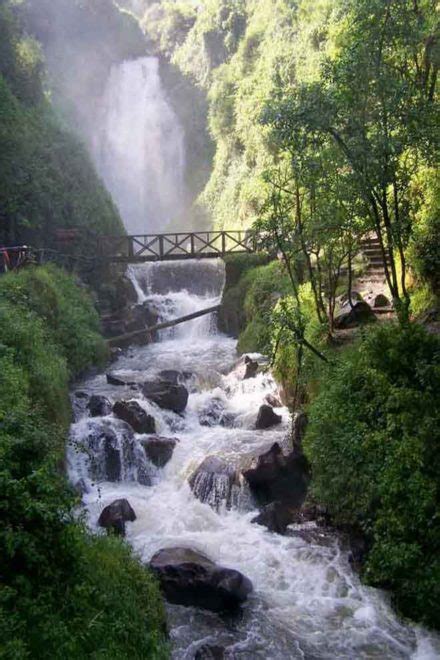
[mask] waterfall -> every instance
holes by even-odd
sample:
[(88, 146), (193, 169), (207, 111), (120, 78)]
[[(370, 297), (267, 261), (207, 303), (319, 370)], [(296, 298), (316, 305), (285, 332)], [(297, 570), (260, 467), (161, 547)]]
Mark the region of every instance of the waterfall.
[(125, 61), (112, 67), (98, 114), (98, 120), (93, 139), (93, 155), (98, 170), (118, 207), (128, 234), (141, 234), (176, 230), (185, 207), (185, 191), (184, 180), (185, 158), (184, 133), (175, 113), (167, 101), (159, 75), (159, 60), (154, 57), (146, 57), (135, 60)]

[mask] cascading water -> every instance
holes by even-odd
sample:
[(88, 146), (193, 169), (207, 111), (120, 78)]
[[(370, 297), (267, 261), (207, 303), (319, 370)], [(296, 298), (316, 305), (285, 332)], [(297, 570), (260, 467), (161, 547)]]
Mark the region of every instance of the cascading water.
[(185, 203), (184, 169), (185, 165), (184, 133), (176, 115), (167, 100), (160, 80), (158, 59), (154, 57), (145, 57), (137, 60), (125, 61), (112, 67), (99, 114), (99, 124), (93, 139), (93, 154), (97, 168), (121, 213), (128, 234), (145, 234), (176, 229)]
[[(225, 619), (207, 610), (167, 605), (174, 659), (190, 660), (204, 643), (227, 646), (226, 658), (283, 660), (294, 659), (403, 659), (426, 660), (440, 656), (439, 640), (421, 629), (400, 622), (383, 593), (362, 585), (335, 537), (312, 528), (307, 535), (296, 525), (283, 537), (251, 522), (257, 509), (240, 483), (226, 508), (227, 486), (222, 478), (194, 484), (205, 496), (205, 504), (194, 496), (188, 482), (197, 467), (209, 456), (236, 468), (248, 456), (264, 453), (275, 441), (286, 447), (289, 428), (289, 411), (282, 409), (282, 425), (263, 431), (254, 431), (257, 412), (267, 394), (277, 392), (272, 376), (263, 372), (253, 379), (243, 380), (243, 366), (237, 366), (236, 341), (217, 333), (208, 319), (183, 326), (173, 335), (165, 335), (158, 344), (128, 349), (113, 366), (112, 372), (128, 384), (123, 388), (107, 384), (104, 374), (84, 382), (81, 389), (90, 394), (106, 395), (110, 400), (135, 399), (156, 421), (158, 434), (178, 439), (171, 461), (161, 469), (140, 458), (140, 447), (148, 436), (136, 434), (112, 416), (91, 419), (80, 405), (72, 431), (73, 444), (68, 451), (71, 479), (85, 490), (83, 498), (92, 528), (97, 529), (97, 520), (103, 508), (117, 498), (127, 498), (138, 516), (135, 522), (127, 523), (127, 540), (146, 564), (155, 552), (164, 547), (183, 546), (202, 552), (221, 565), (237, 569), (252, 580), (255, 589), (238, 619)], [(167, 318), (205, 307), (220, 299), (224, 276), (221, 263), (207, 261), (135, 266), (128, 272), (138, 291), (141, 300), (153, 300)], [(183, 374), (191, 394), (184, 416), (163, 410), (145, 398), (136, 384), (152, 378), (164, 369), (175, 369)], [(93, 486), (93, 479), (102, 479), (104, 472), (107, 479)]]

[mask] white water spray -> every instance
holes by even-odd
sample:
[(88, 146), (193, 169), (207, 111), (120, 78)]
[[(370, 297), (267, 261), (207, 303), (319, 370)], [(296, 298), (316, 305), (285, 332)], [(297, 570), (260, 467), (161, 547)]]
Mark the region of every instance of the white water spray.
[[(440, 641), (425, 631), (402, 622), (393, 611), (383, 593), (362, 585), (335, 537), (312, 527), (305, 536), (297, 526), (292, 526), (287, 536), (276, 535), (251, 522), (256, 513), (253, 501), (237, 498), (240, 506), (228, 510), (224, 507), (213, 508), (195, 498), (188, 484), (188, 478), (207, 456), (215, 456), (237, 467), (248, 454), (261, 454), (275, 442), (288, 443), (289, 412), (281, 409), (283, 421), (280, 426), (264, 431), (255, 431), (256, 414), (267, 394), (276, 394), (276, 386), (270, 374), (259, 374), (255, 379), (243, 380), (243, 365), (237, 366), (236, 342), (216, 332), (210, 324), (196, 328), (188, 323), (173, 337), (165, 336), (160, 343), (129, 349), (114, 366), (114, 371), (126, 382), (143, 382), (164, 369), (175, 369), (188, 374), (190, 393), (188, 406), (183, 417), (160, 409), (128, 386), (125, 390), (107, 385), (104, 374), (82, 384), (86, 392), (106, 395), (112, 400), (134, 397), (157, 419), (159, 434), (179, 438), (172, 458), (165, 468), (149, 475), (151, 486), (143, 485), (138, 473), (127, 465), (122, 480), (100, 483), (99, 490), (93, 486), (81, 455), (69, 452), (71, 478), (88, 480), (89, 491), (83, 496), (93, 530), (102, 508), (119, 498), (127, 498), (137, 514), (137, 521), (127, 524), (127, 540), (146, 564), (155, 552), (163, 547), (186, 546), (202, 552), (221, 565), (237, 569), (253, 581), (254, 591), (239, 620), (228, 622), (212, 612), (172, 605), (167, 607), (174, 660), (193, 660), (196, 650), (206, 643), (228, 647), (227, 657), (243, 660), (339, 659), (354, 660), (431, 660), (440, 657)], [(167, 300), (173, 301), (175, 315), (184, 309), (200, 309), (220, 297), (224, 277), (218, 264), (205, 261), (168, 265), (162, 264), (138, 266), (131, 269), (130, 277), (136, 281), (141, 300), (155, 297), (159, 309), (167, 311)], [(90, 433), (90, 420), (82, 418), (72, 427), (72, 437), (93, 449), (96, 433)], [(111, 416), (106, 419), (117, 435), (121, 433), (120, 424)], [(226, 426), (215, 419), (219, 411), (230, 420)], [(205, 426), (207, 409), (211, 413), (212, 425)], [(142, 438), (135, 435), (133, 453)], [(125, 460), (132, 460), (127, 451)]]
[(184, 133), (176, 115), (167, 100), (160, 80), (158, 58), (146, 57), (136, 60), (123, 62), (112, 67), (99, 113), (99, 126), (93, 140), (93, 152), (96, 165), (122, 216), (128, 234), (143, 234), (176, 230), (186, 201), (184, 180), (185, 158)]

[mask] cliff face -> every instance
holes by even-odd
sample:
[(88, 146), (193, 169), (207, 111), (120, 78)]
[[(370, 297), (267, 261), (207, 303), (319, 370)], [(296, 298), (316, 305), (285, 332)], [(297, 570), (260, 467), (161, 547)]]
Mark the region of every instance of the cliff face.
[(13, 12), (15, 4), (6, 2), (0, 6), (0, 178), (0, 242), (7, 244), (23, 242), (50, 245), (56, 227), (83, 226), (102, 233), (119, 233), (123, 231), (119, 215), (98, 177), (83, 146), (60, 122), (46, 93), (46, 85), (44, 61), (39, 43), (25, 32), (19, 16)]

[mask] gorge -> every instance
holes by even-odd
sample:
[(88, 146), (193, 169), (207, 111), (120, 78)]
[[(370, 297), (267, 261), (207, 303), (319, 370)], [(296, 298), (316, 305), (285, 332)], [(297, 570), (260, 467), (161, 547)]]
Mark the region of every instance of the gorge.
[[(263, 367), (254, 378), (244, 379), (244, 362), (236, 354), (236, 341), (217, 332), (215, 318), (205, 317), (164, 332), (157, 343), (127, 349), (111, 367), (111, 374), (120, 385), (110, 385), (104, 373), (77, 384), (72, 395), (76, 414), (69, 447), (69, 477), (84, 491), (83, 500), (91, 527), (98, 531), (98, 520), (104, 508), (116, 500), (127, 499), (136, 514), (136, 521), (126, 523), (127, 541), (146, 565), (160, 549), (182, 547), (204, 554), (219, 565), (237, 570), (252, 581), (253, 591), (239, 616), (224, 618), (208, 610), (169, 604), (167, 608), (173, 659), (213, 657), (207, 647), (224, 648), (214, 657), (283, 660), (290, 658), (435, 658), (440, 651), (437, 639), (421, 629), (400, 621), (381, 592), (362, 585), (335, 533), (313, 523), (293, 524), (285, 535), (276, 534), (253, 522), (259, 507), (242, 474), (252, 457), (261, 455), (278, 442), (286, 455), (291, 452), (290, 415), (286, 408), (275, 409), (282, 417), (281, 424), (265, 430), (256, 430), (257, 412), (269, 396), (278, 397), (277, 387), (269, 371)], [(138, 291), (139, 303), (152, 305), (162, 321), (210, 306), (221, 299), (225, 271), (220, 261), (135, 265), (129, 274)], [(135, 433), (113, 415), (92, 418), (84, 404), (90, 396), (106, 397), (112, 408), (116, 401), (134, 401), (155, 420), (155, 436)], [(190, 393), (186, 410), (179, 414), (155, 404), (142, 389), (143, 383), (160, 378), (165, 373), (175, 373)], [(176, 446), (165, 467), (157, 467), (143, 450), (148, 437), (171, 438)], [(202, 477), (199, 489), (192, 493), (189, 481), (208, 457), (214, 461), (214, 478)], [(104, 438), (110, 438), (112, 459), (119, 466), (116, 476), (109, 471)], [(228, 470), (240, 475), (231, 487)]]

